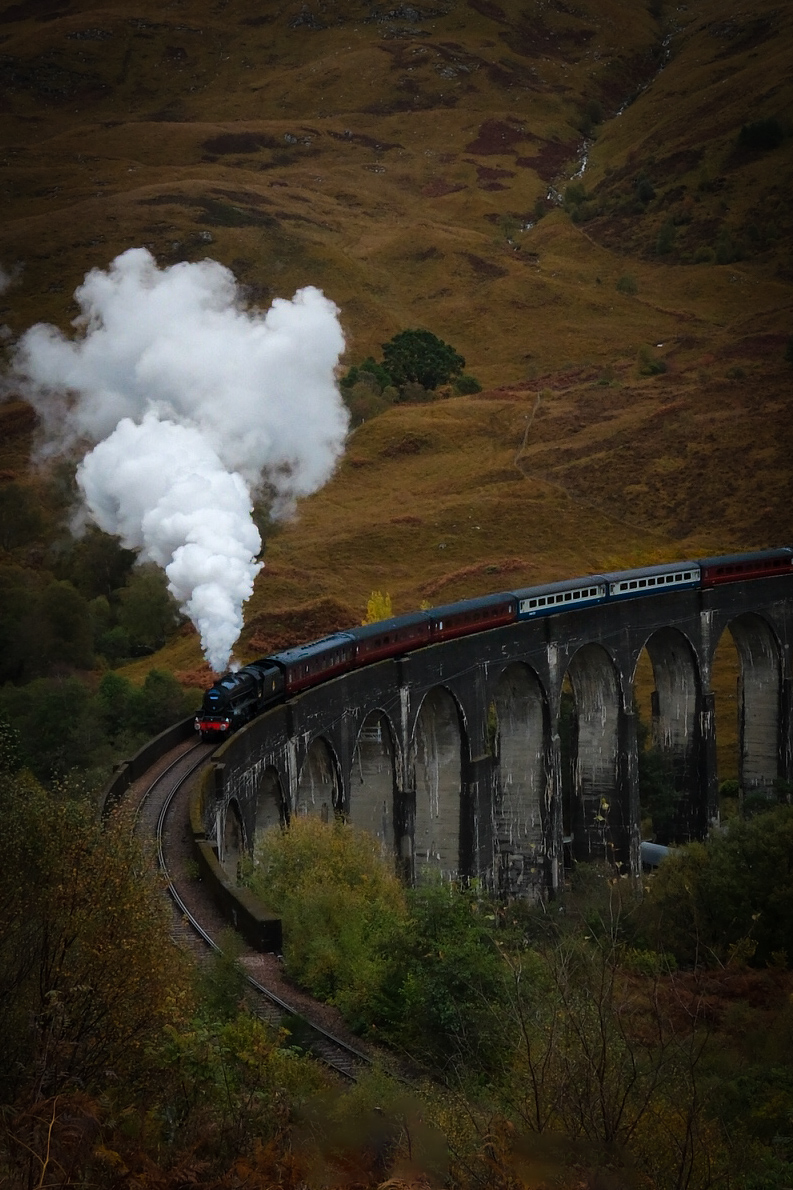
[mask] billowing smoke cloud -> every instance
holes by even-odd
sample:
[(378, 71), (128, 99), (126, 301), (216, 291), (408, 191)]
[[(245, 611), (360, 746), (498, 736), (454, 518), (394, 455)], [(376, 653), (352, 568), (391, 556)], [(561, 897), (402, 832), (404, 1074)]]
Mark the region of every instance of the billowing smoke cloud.
[(328, 479), (343, 448), (348, 419), (333, 376), (344, 343), (336, 307), (315, 287), (302, 288), (291, 301), (277, 299), (266, 313), (244, 308), (232, 273), (216, 262), (182, 263), (160, 271), (148, 250), (134, 248), (117, 257), (106, 271), (92, 270), (75, 294), (82, 313), (74, 322), (78, 335), (71, 340), (52, 326), (37, 324), (22, 337), (15, 355), (15, 373), (42, 418), (46, 439), (43, 450), (48, 456), (85, 443), (95, 444), (78, 468), (77, 477), (89, 516), (104, 530), (165, 568), (171, 590), (200, 632), (205, 656), (214, 670), (224, 669), (242, 626), (242, 605), (252, 592), (261, 540), (252, 518), (252, 493), (264, 481), (276, 491), (276, 512), (288, 510), (297, 498), (316, 490)]

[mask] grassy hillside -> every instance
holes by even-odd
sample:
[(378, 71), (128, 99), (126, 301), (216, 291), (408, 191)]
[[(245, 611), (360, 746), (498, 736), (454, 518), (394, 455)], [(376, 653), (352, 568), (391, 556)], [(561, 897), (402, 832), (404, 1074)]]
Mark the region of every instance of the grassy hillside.
[[(443, 0), (395, 6), (314, 0), (252, 7), (238, 2), (98, 5), (78, 0), (23, 0), (0, 11), (0, 63), (6, 82), (0, 263), (15, 279), (0, 299), (0, 315), (13, 337), (39, 318), (68, 326), (76, 283), (127, 247), (146, 244), (162, 264), (211, 256), (229, 265), (258, 304), (308, 283), (321, 286), (340, 307), (352, 364), (404, 327), (425, 326), (455, 345), (486, 389), (481, 395), (395, 408), (355, 430), (337, 476), (267, 540), (267, 564), (248, 609), (243, 655), (359, 619), (373, 586), (390, 590), (396, 611), (525, 582), (709, 550), (758, 547), (790, 540), (791, 368), (783, 356), (793, 326), (791, 232), (793, 13), (763, 1), (748, 11), (735, 0), (694, 0), (683, 8), (621, 0), (533, 3)], [(7, 406), (2, 475), (24, 481), (31, 426), (19, 406)], [(182, 635), (161, 659), (182, 673), (201, 673), (196, 638)]]

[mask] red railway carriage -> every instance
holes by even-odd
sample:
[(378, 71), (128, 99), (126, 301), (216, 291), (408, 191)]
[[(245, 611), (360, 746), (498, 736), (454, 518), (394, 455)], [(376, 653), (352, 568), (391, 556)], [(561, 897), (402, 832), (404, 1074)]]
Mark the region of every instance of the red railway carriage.
[(793, 550), (786, 548), (708, 558), (700, 561), (702, 588), (711, 587), (726, 583), (793, 573)]
[(432, 609), (426, 613), (430, 621), (431, 642), (434, 643), (512, 623), (516, 620), (517, 599), (515, 595), (510, 593), (500, 593)]
[(352, 636), (347, 633), (337, 633), (320, 640), (286, 650), (274, 655), (269, 660), (279, 666), (284, 675), (286, 695), (290, 695), (345, 672), (351, 668), (355, 661), (355, 644)]
[(430, 643), (430, 622), (426, 613), (422, 612), (363, 625), (349, 631), (356, 642), (355, 665), (363, 665), (420, 648)]

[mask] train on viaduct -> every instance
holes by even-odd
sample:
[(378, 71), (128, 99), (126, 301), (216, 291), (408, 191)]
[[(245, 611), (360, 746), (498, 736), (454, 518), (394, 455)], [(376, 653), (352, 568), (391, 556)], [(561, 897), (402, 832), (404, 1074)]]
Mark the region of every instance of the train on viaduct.
[[(504, 895), (538, 897), (559, 889), (567, 861), (599, 861), (636, 876), (640, 869), (640, 815), (635, 687), (638, 660), (645, 648), (653, 666), (652, 731), (674, 781), (676, 814), (672, 835), (677, 842), (704, 837), (719, 815), (714, 696), (711, 685), (714, 655), (724, 632), (732, 635), (740, 662), (738, 690), (739, 780), (742, 790), (774, 796), (780, 782), (793, 780), (791, 645), (793, 638), (793, 574), (788, 571), (697, 588), (645, 590), (643, 596), (575, 606), (441, 642), (350, 671), (303, 691), (253, 719), (218, 748), (202, 802), (203, 830), (229, 875), (258, 831), (300, 815), (342, 816), (376, 836), (409, 881), (431, 871), (451, 879), (475, 878)], [(561, 725), (564, 689), (571, 691), (574, 707), (569, 755), (570, 780), (563, 780)]]

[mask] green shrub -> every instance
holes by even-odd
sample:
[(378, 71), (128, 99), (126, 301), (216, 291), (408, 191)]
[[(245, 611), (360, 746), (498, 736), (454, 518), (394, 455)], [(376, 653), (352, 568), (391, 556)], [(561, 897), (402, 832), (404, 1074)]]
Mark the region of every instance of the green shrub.
[[(344, 402), (350, 413), (352, 426), (354, 427), (379, 415), (389, 408), (391, 402), (382, 394), (366, 382), (358, 382), (351, 388), (346, 388), (342, 390)], [(394, 391), (386, 389), (385, 392)]]
[(639, 374), (643, 376), (653, 376), (665, 373), (667, 370), (667, 365), (664, 360), (654, 355), (649, 347), (645, 346), (640, 349), (639, 356)]
[(287, 831), (275, 826), (257, 837), (249, 884), (282, 918), (284, 934), (284, 959), (290, 975), (316, 995), (339, 1005), (353, 1025), (361, 1028), (370, 1018), (370, 1004), (377, 1002), (389, 962), (390, 938), (399, 931), (407, 913), (404, 891), (392, 868), (382, 860), (379, 841), (340, 820), (327, 824), (313, 818), (295, 818)]
[(564, 202), (568, 210), (587, 200), (587, 193), (583, 183), (575, 181), (569, 184), (565, 189), (564, 194)]
[(624, 274), (617, 280), (615, 288), (620, 293), (629, 296), (635, 296), (638, 292), (639, 287), (635, 278), (632, 275)]
[(636, 196), (641, 203), (645, 205), (651, 201), (656, 195), (655, 188), (646, 173), (641, 173), (634, 179), (634, 185)]
[(780, 122), (776, 117), (761, 119), (742, 126), (738, 138), (738, 144), (740, 148), (752, 151), (768, 151), (778, 147), (784, 138), (784, 131)]
[(693, 260), (695, 264), (706, 263), (713, 263), (715, 260), (715, 252), (713, 248), (707, 245), (701, 245), (696, 250), (694, 254)]
[(739, 241), (735, 240), (729, 230), (723, 229), (716, 242), (715, 255), (715, 259), (716, 263), (722, 265), (731, 263), (743, 259), (743, 248)]
[(482, 386), (475, 377), (469, 374), (461, 374), (454, 383), (454, 390), (459, 395), (472, 395), (482, 391)]
[(342, 389), (350, 390), (358, 384), (362, 383), (367, 385), (378, 394), (393, 384), (392, 378), (384, 366), (376, 362), (373, 357), (369, 356), (359, 365), (353, 365), (341, 380), (340, 385)]
[(725, 833), (715, 834), (705, 843), (690, 844), (662, 864), (638, 913), (652, 941), (662, 950), (669, 950), (681, 963), (723, 963), (739, 953), (750, 956), (755, 964), (777, 963), (783, 951), (789, 964), (793, 956), (793, 807), (775, 806), (769, 810), (767, 797), (752, 818), (732, 818)]
[(676, 228), (673, 220), (670, 217), (662, 226), (659, 232), (656, 242), (656, 253), (660, 255), (669, 254), (673, 249), (676, 233)]

